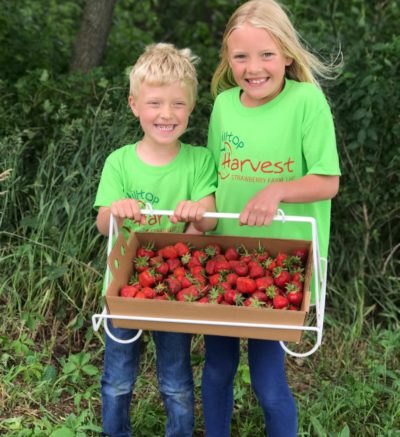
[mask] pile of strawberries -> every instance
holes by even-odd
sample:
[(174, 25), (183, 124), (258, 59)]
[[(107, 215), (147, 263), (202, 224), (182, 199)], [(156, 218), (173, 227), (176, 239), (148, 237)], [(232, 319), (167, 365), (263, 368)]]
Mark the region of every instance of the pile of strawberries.
[(249, 251), (244, 246), (230, 247), (223, 251), (218, 244), (208, 244), (205, 248), (197, 249), (182, 242), (156, 249), (153, 245), (142, 246), (138, 248), (134, 262), (134, 272), (128, 284), (120, 289), (120, 296), (130, 298), (184, 301), (219, 304), (294, 310), (299, 310), (303, 299), (304, 272), (308, 254), (306, 249), (298, 249), (288, 253), (280, 252), (274, 258), (262, 247)]

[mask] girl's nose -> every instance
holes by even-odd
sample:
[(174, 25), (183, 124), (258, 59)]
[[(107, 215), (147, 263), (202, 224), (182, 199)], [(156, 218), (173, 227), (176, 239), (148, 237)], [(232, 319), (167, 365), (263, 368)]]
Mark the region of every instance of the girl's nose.
[(248, 62), (247, 67), (248, 72), (252, 73), (256, 73), (260, 72), (262, 68), (261, 65), (260, 60), (256, 57), (252, 58), (250, 58)]

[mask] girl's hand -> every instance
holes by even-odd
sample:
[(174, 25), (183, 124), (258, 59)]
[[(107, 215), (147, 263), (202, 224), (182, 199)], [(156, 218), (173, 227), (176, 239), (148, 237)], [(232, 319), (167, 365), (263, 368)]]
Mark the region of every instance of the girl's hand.
[(177, 207), (175, 208), (174, 215), (169, 218), (172, 223), (183, 222), (199, 222), (202, 220), (203, 216), (207, 209), (199, 202), (195, 202), (186, 200), (178, 203)]
[(118, 219), (123, 219), (127, 218), (132, 220), (142, 225), (146, 224), (146, 217), (140, 213), (140, 208), (138, 202), (134, 199), (121, 199), (112, 203), (110, 209), (112, 214)]
[(282, 199), (282, 195), (280, 185), (272, 183), (258, 192), (254, 197), (250, 199), (241, 213), (239, 219), (241, 225), (254, 226), (270, 225), (276, 213), (279, 205)]

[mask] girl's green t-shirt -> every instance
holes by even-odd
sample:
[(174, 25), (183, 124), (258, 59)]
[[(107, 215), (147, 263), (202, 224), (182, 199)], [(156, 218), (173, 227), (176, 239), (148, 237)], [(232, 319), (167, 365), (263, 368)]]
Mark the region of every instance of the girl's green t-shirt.
[[(233, 88), (223, 92), (216, 99), (210, 120), (208, 146), (213, 154), (218, 170), (218, 187), (216, 193), (217, 211), (240, 213), (248, 201), (259, 191), (273, 181), (291, 181), (308, 174), (329, 175), (340, 175), (333, 120), (329, 106), (321, 90), (312, 84), (286, 80), (284, 88), (278, 96), (266, 104), (252, 108), (243, 106), (240, 101), (240, 88)], [(311, 240), (311, 228), (308, 223), (274, 222), (268, 227), (253, 227), (239, 226), (238, 220), (224, 219), (219, 221), (215, 234)], [(279, 206), (286, 215), (314, 217), (317, 223), (320, 254), (326, 258), (328, 250), (331, 201), (326, 200), (310, 203), (283, 203)]]

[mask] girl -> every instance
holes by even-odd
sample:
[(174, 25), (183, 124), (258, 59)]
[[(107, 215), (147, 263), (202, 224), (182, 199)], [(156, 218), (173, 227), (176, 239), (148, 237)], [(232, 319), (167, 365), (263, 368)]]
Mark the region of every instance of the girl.
[[(311, 240), (311, 232), (307, 224), (271, 222), (279, 206), (289, 215), (311, 216), (317, 219), (321, 257), (327, 255), (330, 223), (330, 200), (338, 191), (340, 172), (332, 116), (327, 102), (314, 76), (328, 77), (333, 68), (323, 64), (300, 44), (295, 30), (282, 8), (274, 0), (253, 0), (245, 3), (234, 12), (227, 25), (223, 38), (220, 63), (214, 74), (211, 87), (214, 96), (221, 91), (216, 99), (210, 120), (208, 148), (212, 151), (218, 167), (217, 210), (223, 212), (241, 211), (239, 222), (220, 220), (215, 233), (223, 234)], [(269, 437), (295, 437), (297, 429), (297, 415), (295, 402), (287, 383), (284, 365), (284, 353), (278, 342), (248, 339), (248, 355), (252, 386), (264, 413), (266, 427)], [(206, 358), (203, 376), (202, 391), (206, 433), (207, 437), (229, 437), (233, 403), (233, 383), (239, 360), (239, 339), (216, 336), (205, 336)], [(259, 229), (264, 224), (269, 228)]]

